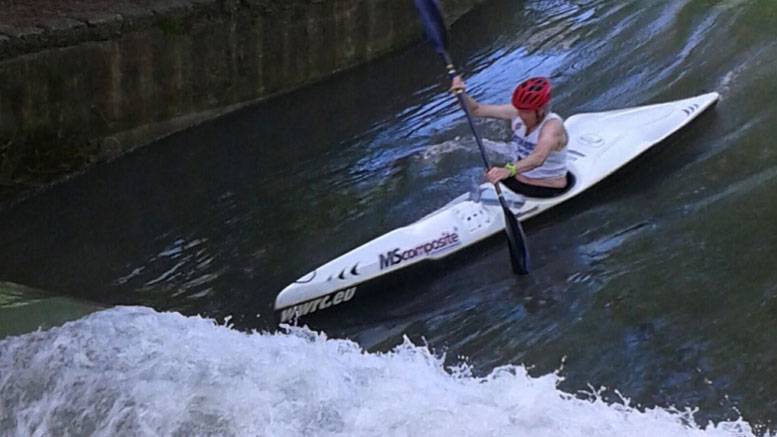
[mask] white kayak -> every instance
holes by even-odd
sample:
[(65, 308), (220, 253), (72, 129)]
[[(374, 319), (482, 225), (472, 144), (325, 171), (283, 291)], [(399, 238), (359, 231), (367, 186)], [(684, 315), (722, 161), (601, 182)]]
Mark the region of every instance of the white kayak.
[[(353, 297), (369, 294), (389, 276), (400, 276), (412, 266), (417, 268), (453, 255), (504, 230), (504, 214), (498, 202), (492, 185), (484, 183), (475, 194), (466, 193), (451, 201), (447, 205), (411, 224), (394, 230), (352, 250), (313, 270), (285, 288), (277, 295), (274, 307), (280, 322), (284, 323), (352, 301)], [(510, 192), (506, 187), (502, 188), (511, 210), (521, 221), (535, 216), (578, 195), (628, 163), (687, 124), (718, 100), (720, 94), (714, 92), (671, 102), (603, 112), (572, 115), (564, 122), (568, 135), (568, 169), (574, 177), (572, 186), (562, 195), (551, 198), (531, 198)]]

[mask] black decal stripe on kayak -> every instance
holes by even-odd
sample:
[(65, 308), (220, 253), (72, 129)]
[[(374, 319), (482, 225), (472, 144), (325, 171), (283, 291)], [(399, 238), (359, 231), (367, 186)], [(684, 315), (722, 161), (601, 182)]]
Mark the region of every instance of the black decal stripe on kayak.
[(585, 157), (586, 155), (582, 153), (572, 149), (568, 149), (568, 153), (575, 155), (579, 157)]
[(345, 269), (344, 268), (338, 276), (340, 278), (338, 279), (345, 280)]
[(317, 271), (313, 270), (312, 274), (309, 279), (305, 279), (301, 278), (294, 282), (297, 283), (308, 283), (310, 282), (316, 277)]
[(357, 270), (358, 265), (359, 263), (357, 262), (353, 267), (351, 270), (351, 274), (355, 276), (358, 276), (359, 274)]
[(519, 218), (533, 212), (538, 209), (538, 205), (534, 207), (529, 209), (530, 210), (523, 211), (519, 214), (516, 216), (519, 217)]
[(694, 104), (682, 110), (687, 116), (689, 116), (699, 109), (699, 105), (698, 104)]

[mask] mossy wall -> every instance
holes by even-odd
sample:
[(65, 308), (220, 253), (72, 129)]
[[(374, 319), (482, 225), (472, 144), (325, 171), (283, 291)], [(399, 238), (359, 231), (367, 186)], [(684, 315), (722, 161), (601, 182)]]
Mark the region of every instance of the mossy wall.
[[(0, 22), (0, 189), (15, 189), (44, 182), (77, 171), (99, 160), (114, 157), (160, 137), (272, 95), (313, 82), (406, 45), (422, 36), (411, 0), (156, 0), (123, 0), (105, 7), (77, 4), (56, 14)], [(441, 0), (450, 22), (484, 0)]]

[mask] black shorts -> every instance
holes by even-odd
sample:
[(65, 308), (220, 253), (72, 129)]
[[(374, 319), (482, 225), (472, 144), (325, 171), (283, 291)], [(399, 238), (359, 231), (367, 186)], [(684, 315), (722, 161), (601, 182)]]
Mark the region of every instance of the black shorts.
[(567, 172), (566, 185), (562, 188), (558, 188), (539, 186), (527, 184), (519, 181), (513, 177), (508, 178), (501, 181), (500, 182), (513, 192), (527, 197), (544, 198), (550, 198), (558, 196), (568, 191), (574, 183), (574, 177), (571, 172)]

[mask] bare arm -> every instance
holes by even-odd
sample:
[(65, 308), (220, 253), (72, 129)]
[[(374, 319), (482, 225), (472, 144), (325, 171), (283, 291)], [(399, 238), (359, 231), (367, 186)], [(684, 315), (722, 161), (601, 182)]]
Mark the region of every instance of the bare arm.
[(464, 90), (465, 84), (458, 75), (452, 79), (451, 92), (456, 93), (461, 93), (468, 110), (473, 116), (491, 118), (511, 120), (519, 115), (517, 111), (511, 104), (489, 105), (491, 104), (481, 104), (469, 96)]

